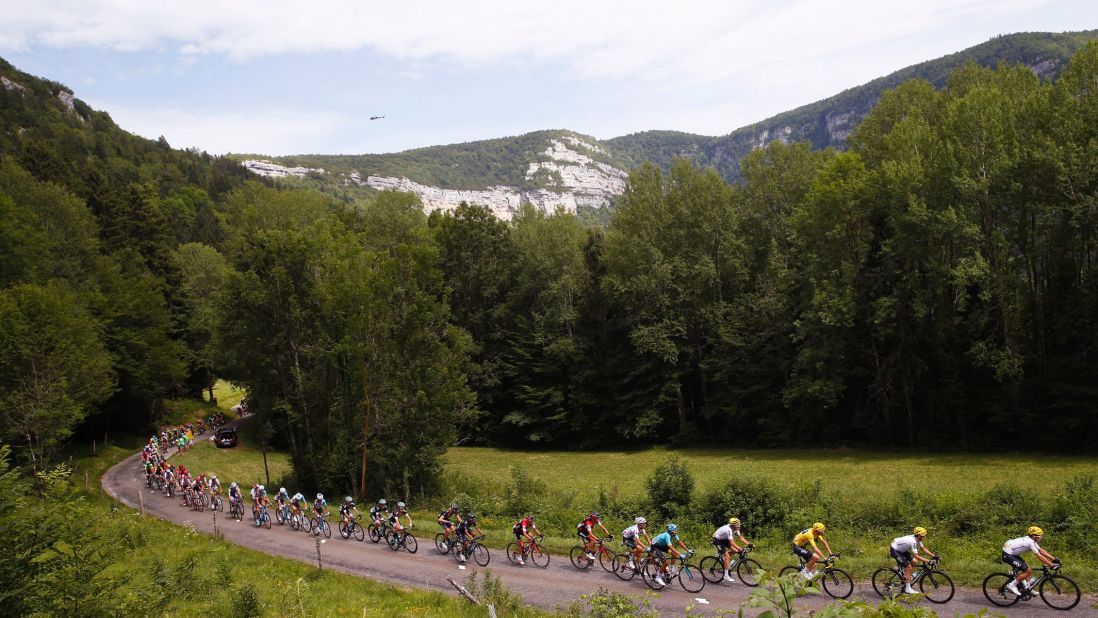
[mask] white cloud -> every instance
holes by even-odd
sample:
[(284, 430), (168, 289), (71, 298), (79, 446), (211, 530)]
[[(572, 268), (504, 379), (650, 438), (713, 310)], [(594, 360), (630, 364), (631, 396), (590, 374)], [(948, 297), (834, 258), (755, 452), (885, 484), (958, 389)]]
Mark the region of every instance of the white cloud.
[(168, 45), (184, 58), (215, 53), (241, 62), (268, 55), (370, 49), (407, 62), (443, 59), (473, 66), (547, 61), (560, 62), (581, 78), (643, 79), (696, 85), (748, 72), (763, 72), (811, 57), (818, 57), (901, 37), (915, 36), (967, 21), (1027, 12), (1055, 0), (924, 0), (918, 3), (871, 0), (741, 0), (671, 4), (664, 0), (637, 0), (630, 2), (591, 2), (587, 0), (559, 0), (553, 3), (479, 0), (384, 3), (338, 0), (303, 3), (296, 0), (193, 0), (189, 2), (150, 2), (146, 0), (42, 0), (9, 5), (0, 24), (0, 50), (29, 50), (41, 45), (60, 48), (90, 46), (119, 50), (152, 50)]
[(243, 113), (208, 112), (170, 108), (141, 108), (115, 103), (95, 101), (93, 107), (108, 109), (114, 121), (126, 130), (150, 139), (163, 135), (174, 148), (197, 148), (215, 154), (230, 152), (281, 155), (330, 150), (330, 140), (346, 123), (346, 119), (339, 114), (327, 112), (303, 112), (275, 109), (250, 111)]

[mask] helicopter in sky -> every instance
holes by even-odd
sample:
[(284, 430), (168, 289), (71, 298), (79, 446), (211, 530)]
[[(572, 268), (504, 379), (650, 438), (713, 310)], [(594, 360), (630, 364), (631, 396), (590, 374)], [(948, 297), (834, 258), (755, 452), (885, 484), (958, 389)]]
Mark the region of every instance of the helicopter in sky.
[(369, 119), (370, 120), (384, 119), (385, 117), (384, 115), (380, 115), (378, 116), (370, 116)]

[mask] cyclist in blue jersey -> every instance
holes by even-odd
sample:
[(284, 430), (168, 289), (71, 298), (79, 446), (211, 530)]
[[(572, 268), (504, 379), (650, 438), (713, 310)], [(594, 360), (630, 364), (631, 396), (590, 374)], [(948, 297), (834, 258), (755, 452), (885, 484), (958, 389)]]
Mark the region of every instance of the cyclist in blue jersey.
[(678, 526), (672, 522), (667, 527), (665, 532), (658, 535), (652, 539), (652, 543), (648, 548), (648, 552), (657, 559), (660, 566), (655, 581), (662, 586), (667, 585), (664, 575), (668, 569), (665, 553), (669, 553), (673, 558), (677, 558), (682, 555), (675, 547), (676, 544), (687, 552), (691, 551), (677, 534)]

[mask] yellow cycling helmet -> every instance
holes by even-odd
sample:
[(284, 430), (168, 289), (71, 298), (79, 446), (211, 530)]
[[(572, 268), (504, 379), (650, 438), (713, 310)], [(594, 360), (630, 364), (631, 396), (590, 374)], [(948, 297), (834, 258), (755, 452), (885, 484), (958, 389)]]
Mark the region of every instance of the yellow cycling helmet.
[(915, 536), (920, 536), (924, 537), (927, 536), (927, 532), (926, 528), (920, 526), (914, 528), (913, 533)]
[(1043, 536), (1043, 531), (1040, 527), (1036, 526), (1032, 526), (1028, 528), (1027, 533), (1028, 536)]
[(741, 524), (740, 520), (737, 517), (733, 517), (728, 520), (729, 525), (734, 526), (740, 526)]
[(826, 528), (824, 524), (819, 522), (813, 524), (812, 529), (814, 532), (821, 533), (825, 532)]

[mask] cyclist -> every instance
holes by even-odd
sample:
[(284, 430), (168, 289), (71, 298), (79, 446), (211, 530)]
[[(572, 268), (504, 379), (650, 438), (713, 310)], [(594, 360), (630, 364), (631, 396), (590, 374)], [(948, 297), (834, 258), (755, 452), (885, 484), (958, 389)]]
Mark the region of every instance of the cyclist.
[(458, 556), (458, 560), (463, 563), (466, 561), (465, 553), (468, 541), (471, 540), (480, 533), (475, 514), (469, 511), (464, 518), (460, 519), (455, 528), (455, 533), (460, 541), (460, 548)]
[(375, 505), (371, 507), (369, 514), (373, 523), (376, 528), (380, 529), (383, 523), (388, 517), (387, 501), (381, 497)]
[(280, 487), (275, 497), (276, 509), (279, 512), (283, 512), (287, 504), (290, 500), (288, 493), (285, 487)]
[(216, 475), (211, 473), (209, 476), (209, 487), (211, 491), (212, 496), (215, 497), (220, 495), (222, 487), (220, 482)]
[(455, 503), (451, 503), (448, 508), (440, 512), (437, 522), (442, 527), (444, 540), (449, 541), (453, 531), (455, 518), (460, 519), (458, 516), (458, 505)]
[(525, 541), (533, 542), (533, 537), (529, 530), (532, 530), (539, 535), (541, 534), (535, 524), (533, 515), (527, 514), (513, 526), (513, 533), (517, 541), (518, 551), (517, 561), (519, 565), (523, 565), (524, 561), (523, 557), (525, 549)]
[(254, 490), (253, 497), (253, 512), (255, 516), (255, 522), (257, 527), (261, 526), (260, 517), (261, 509), (269, 504), (269, 500), (264, 486), (260, 484), (257, 484)]
[(328, 505), (324, 498), (322, 493), (317, 493), (316, 498), (313, 503), (313, 509), (315, 516), (318, 520), (323, 520), (328, 514)]
[(645, 518), (639, 516), (635, 518), (633, 525), (622, 531), (622, 542), (629, 550), (629, 559), (626, 567), (630, 569), (635, 569), (637, 561), (640, 559), (641, 554), (646, 546), (651, 545), (652, 540), (647, 531), (647, 522)]
[[(730, 575), (729, 568), (732, 553), (742, 552), (749, 544), (742, 532), (740, 519), (732, 516), (726, 524), (718, 528), (713, 534), (711, 542), (717, 549), (721, 557), (724, 570), (723, 582), (731, 583), (735, 581)], [(734, 542), (737, 537), (743, 542), (742, 546)]]
[(393, 512), (389, 514), (388, 523), (394, 533), (399, 533), (403, 531), (404, 527), (400, 525), (400, 517), (404, 516), (407, 520), (407, 527), (411, 528), (413, 525), (410, 515), (406, 510), (406, 506), (404, 502), (398, 502)]
[(606, 534), (608, 539), (612, 537), (601, 521), (600, 514), (597, 512), (591, 511), (577, 526), (576, 532), (587, 550), (586, 557), (592, 561), (596, 559), (595, 553), (596, 549), (596, 538), (593, 533), (594, 526), (597, 525)]
[(344, 502), (340, 507), (340, 511), (341, 521), (345, 524), (349, 524), (354, 519), (355, 515), (354, 513), (355, 505), (351, 496), (346, 496)]
[[(917, 594), (911, 586), (911, 579), (913, 564), (927, 562), (937, 557), (932, 551), (925, 547), (924, 542), (928, 532), (923, 526), (914, 527), (912, 535), (894, 538), (890, 545), (890, 556), (895, 559), (898, 566), (903, 572), (904, 592), (908, 594)], [(927, 551), (929, 558), (920, 555), (923, 548)]]
[(666, 531), (656, 536), (646, 550), (657, 559), (659, 565), (659, 572), (655, 578), (656, 582), (662, 586), (667, 585), (668, 582), (663, 577), (668, 570), (668, 566), (665, 558), (665, 552), (669, 553), (675, 558), (682, 556), (674, 546), (676, 542), (683, 550), (689, 552), (689, 549), (677, 534), (678, 527), (673, 522), (667, 525)]
[(291, 517), (302, 515), (302, 510), (305, 502), (305, 498), (299, 491), (290, 498)]
[(242, 503), (242, 497), (240, 489), (236, 482), (231, 482), (228, 493), (230, 500), (231, 505), (238, 504)]
[[(815, 567), (818, 560), (824, 559), (823, 554), (815, 543), (818, 538), (822, 542), (830, 555), (835, 555), (824, 536), (826, 528), (823, 523), (815, 522), (812, 527), (797, 534), (793, 540), (793, 553), (803, 559), (806, 563), (800, 574), (806, 579), (811, 579), (817, 575)], [(811, 550), (807, 549), (810, 544)]]
[(1020, 596), (1035, 582), (1032, 576), (1032, 568), (1020, 557), (1028, 552), (1032, 552), (1045, 565), (1055, 568), (1059, 566), (1060, 560), (1056, 558), (1040, 547), (1038, 543), (1043, 537), (1043, 530), (1036, 526), (1029, 527), (1025, 536), (1009, 540), (1003, 545), (1001, 561), (1011, 566), (1017, 574), (1015, 580), (1010, 582), (1006, 587), (1014, 594)]

